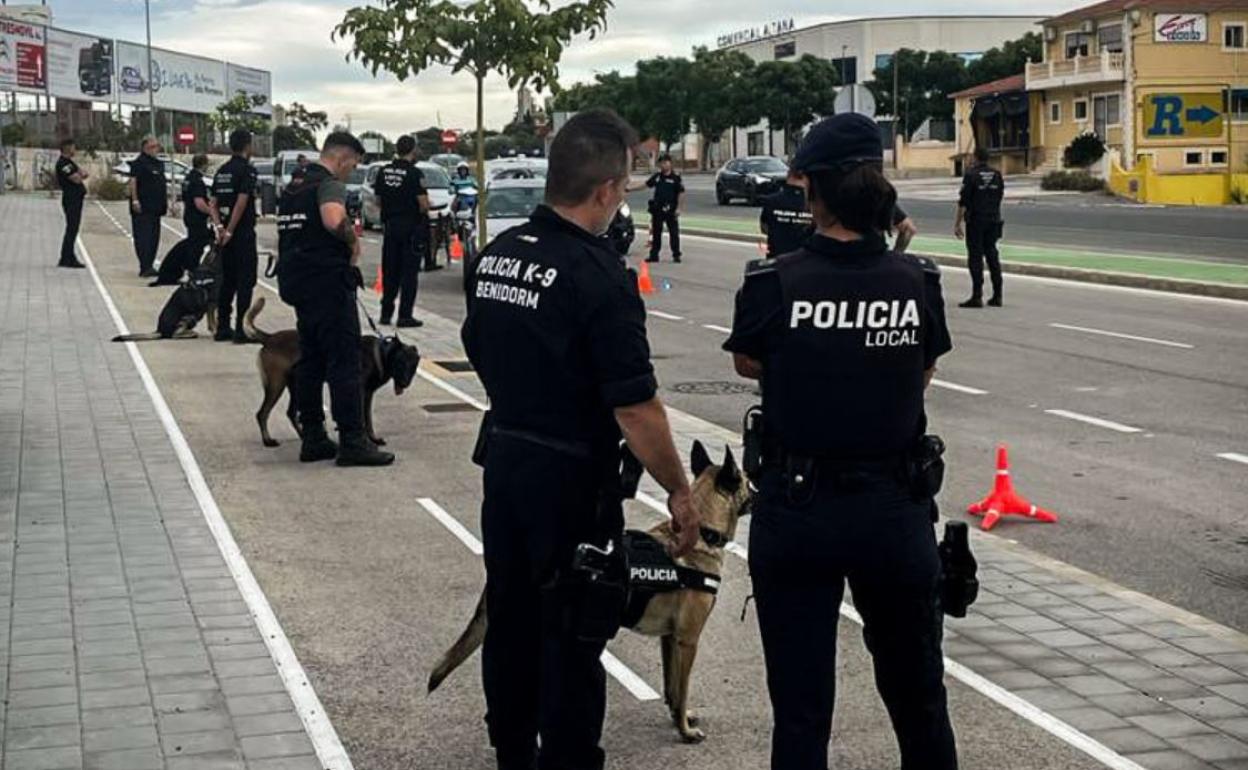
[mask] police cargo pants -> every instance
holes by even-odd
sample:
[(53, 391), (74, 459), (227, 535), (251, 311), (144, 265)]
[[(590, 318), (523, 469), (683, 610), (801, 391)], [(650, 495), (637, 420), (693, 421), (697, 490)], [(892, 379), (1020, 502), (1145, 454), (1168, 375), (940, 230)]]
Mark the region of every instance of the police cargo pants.
[(241, 330), (244, 314), (251, 305), (253, 292), (257, 279), (258, 260), (255, 230), (240, 229), (221, 250), (221, 280), (218, 298), (218, 329), (229, 329), (232, 301), (237, 309), (236, 326)]
[(661, 243), (665, 224), (668, 228), (670, 248), (674, 259), (679, 259), (681, 255), (679, 224), (678, 217), (674, 211), (663, 211), (656, 209), (652, 213), (650, 259), (657, 260), (661, 250)]
[(140, 272), (145, 272), (153, 269), (159, 247), (161, 231), (161, 215), (153, 213), (131, 214), (133, 239)]
[(606, 643), (580, 641), (567, 625), (575, 602), (555, 579), (557, 573), (568, 569), (577, 543), (605, 541), (606, 537), (594, 530), (613, 530), (622, 535), (622, 512), (603, 528), (592, 521), (598, 495), (588, 463), (526, 441), (495, 436), (490, 439), (485, 466), (482, 524), (486, 578), (487, 629), (483, 649), (483, 672), (488, 731), (501, 770), (602, 770), (605, 756), (599, 745), (605, 712), (605, 672), (599, 659)]
[(62, 208), (67, 222), (63, 236), (59, 265), (63, 266), (72, 265), (78, 262), (75, 250), (75, 246), (80, 228), (83, 210), (83, 201), (70, 199), (62, 196)]
[(966, 245), (968, 256), (968, 268), (970, 272), (972, 284), (972, 297), (982, 298), (984, 261), (987, 261), (994, 297), (1001, 297), (1003, 286), (1002, 272), (997, 244), (1002, 234), (1003, 227), (1001, 222), (979, 221), (971, 220), (968, 224), (966, 232)]
[(419, 269), (422, 250), (419, 238), (421, 225), (417, 220), (406, 218), (392, 218), (384, 224), (382, 269), (383, 289), (381, 312), (382, 320), (389, 320), (393, 315), (397, 296), (400, 319), (411, 318), (418, 289)]
[(900, 749), (902, 770), (956, 770), (955, 742), (946, 705), (941, 644), (943, 625), (938, 589), (940, 562), (930, 515), (932, 502), (915, 503), (899, 482), (879, 476), (849, 492), (818, 478), (814, 499), (802, 506), (791, 505), (779, 473), (765, 473), (750, 532), (749, 559), (774, 719), (771, 766), (773, 770), (827, 770), (835, 688), (838, 615), (847, 579), (851, 588), (855, 607), (863, 618), (865, 643), (873, 658), (876, 685), (887, 708)]
[(360, 326), (354, 291), (344, 285), (326, 287), (314, 293), (315, 299), (297, 306), (296, 312), (300, 357), (295, 369), (295, 396), (302, 428), (324, 423), (323, 390), (327, 383), (330, 393), (332, 415), (340, 434), (363, 431), (363, 395), (361, 379)]

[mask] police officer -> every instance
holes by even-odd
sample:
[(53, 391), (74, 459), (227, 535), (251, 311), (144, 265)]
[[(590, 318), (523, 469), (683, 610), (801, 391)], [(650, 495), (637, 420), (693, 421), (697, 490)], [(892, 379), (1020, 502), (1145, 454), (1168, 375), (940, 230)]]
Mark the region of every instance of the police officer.
[(865, 625), (865, 639), (874, 659), (877, 685), (898, 736), (902, 770), (951, 770), (957, 763), (942, 677), (942, 618), (938, 600), (940, 563), (933, 530), (935, 492), (908, 470), (925, 434), (924, 393), (938, 357), (950, 350), (937, 268), (931, 262), (889, 251), (884, 238), (894, 212), (895, 192), (882, 175), (882, 145), (877, 124), (860, 114), (839, 114), (813, 126), (792, 164), (805, 177), (816, 231), (799, 251), (751, 265), (737, 299), (733, 332), (725, 344), (740, 375), (763, 381), (763, 461), (750, 536), (750, 566), (774, 715), (772, 770), (826, 770), (833, 712), (837, 621), (846, 579)]
[(181, 189), (183, 212), (183, 221), (186, 231), (186, 237), (174, 246), (162, 260), (157, 279), (149, 286), (174, 285), (180, 282), (185, 272), (197, 267), (204, 250), (213, 240), (211, 199), (204, 175), (209, 159), (207, 155), (199, 154), (192, 157), (192, 168), (184, 178)]
[(129, 162), (130, 176), (128, 187), (130, 202), (133, 239), (141, 277), (153, 277), (157, 275), (154, 265), (159, 246), (161, 231), (161, 218), (168, 211), (167, 186), (164, 164), (158, 157), (161, 147), (153, 137), (148, 137), (143, 140), (140, 154), (133, 160)]
[[(237, 129), (230, 134), (229, 141), (232, 157), (216, 171), (212, 186), (213, 223), (218, 227), (218, 240), (221, 252), (221, 283), (218, 296), (216, 340), (245, 344), (250, 341), (243, 328), (244, 314), (250, 306), (257, 279), (258, 260), (255, 227), (255, 200), (258, 187), (258, 173), (250, 161), (252, 150), (252, 133), (245, 129)], [(237, 307), (236, 326), (231, 334), (230, 325), (232, 301)]]
[(683, 554), (697, 541), (698, 517), (656, 388), (637, 281), (602, 236), (625, 199), (636, 133), (612, 111), (594, 110), (578, 113), (559, 131), (550, 150), (545, 199), (527, 223), (498, 236), (481, 254), (469, 285), (468, 314), (461, 333), (465, 348), (489, 395), (492, 410), (485, 426), (483, 529), (488, 627), (482, 652), (488, 731), (501, 770), (602, 770), (605, 755), (599, 746), (605, 707), (605, 672), (598, 658), (619, 624), (619, 608), (576, 581), (572, 563), (578, 544), (619, 546), (624, 521), (618, 487), (621, 438), (667, 492)]
[(76, 258), (75, 246), (80, 227), (86, 190), (85, 181), (88, 177), (88, 173), (79, 168), (73, 159), (76, 153), (76, 148), (74, 140), (67, 138), (60, 143), (61, 154), (55, 165), (55, 177), (62, 193), (61, 204), (66, 220), (66, 224), (58, 267), (71, 268), (82, 268), (86, 266)]
[(404, 134), (397, 142), (397, 159), (382, 168), (377, 181), (377, 190), (380, 198), (381, 218), (384, 228), (382, 270), (384, 291), (381, 303), (381, 324), (388, 325), (393, 317), (396, 297), (399, 297), (398, 328), (420, 327), (424, 324), (412, 315), (418, 288), (418, 268), (421, 255), (427, 247), (429, 228), (427, 217), (430, 202), (422, 181), (424, 175), (415, 165), (416, 143), (413, 137)]
[(649, 203), (649, 212), (651, 216), (651, 247), (647, 262), (658, 262), (664, 226), (669, 228), (669, 240), (673, 261), (677, 263), (681, 263), (681, 253), (678, 217), (683, 214), (685, 197), (685, 188), (680, 174), (674, 172), (671, 156), (664, 154), (659, 157), (660, 170), (647, 179), (645, 185), (653, 190), (653, 195)]
[[(345, 183), (366, 152), (360, 142), (348, 132), (332, 132), (326, 139), (318, 162), (309, 164), (302, 184), (284, 190), (278, 216), (279, 253), (277, 272), (281, 299), (295, 307), (300, 354), (296, 375), (295, 392), (302, 432), (301, 462), (335, 459), (339, 466), (371, 466), (392, 464), (395, 455), (378, 450), (364, 432), (360, 358), (360, 327), (355, 290), (364, 284), (358, 266), (361, 245), (347, 211)], [(329, 384), (332, 414), (339, 432), (340, 445), (329, 439), (324, 426), (323, 388)]]
[[(760, 229), (767, 238), (767, 256), (772, 259), (798, 249), (815, 230), (809, 209), (804, 179), (800, 173), (791, 169), (785, 183), (780, 190), (763, 198), (760, 219)], [(892, 221), (895, 238), (893, 250), (904, 253), (917, 231), (917, 227), (901, 206), (897, 205), (894, 209)]]
[(1000, 308), (1003, 303), (1003, 278), (997, 244), (1003, 233), (1001, 206), (1004, 190), (1003, 176), (988, 164), (990, 156), (986, 148), (978, 147), (974, 154), (975, 163), (964, 176), (957, 206), (954, 232), (957, 239), (965, 238), (972, 285), (972, 296), (958, 306), (964, 308), (983, 308), (983, 266), (986, 258), (994, 292), (986, 304)]

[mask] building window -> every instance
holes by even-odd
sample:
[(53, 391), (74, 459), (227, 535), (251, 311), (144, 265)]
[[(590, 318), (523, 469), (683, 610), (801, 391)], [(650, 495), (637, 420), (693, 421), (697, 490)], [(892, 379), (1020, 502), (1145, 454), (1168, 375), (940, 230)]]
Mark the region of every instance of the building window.
[(1120, 101), (1120, 94), (1112, 94), (1108, 95), (1095, 97), (1094, 111), (1098, 118), (1104, 118), (1104, 123), (1108, 126), (1117, 126), (1121, 124)]
[(1228, 152), (1225, 150), (1211, 150), (1209, 158), (1209, 164), (1212, 166), (1226, 166), (1228, 163)]
[(1079, 32), (1066, 33), (1065, 40), (1065, 59), (1071, 59), (1088, 56), (1090, 52), (1091, 34)]
[(1197, 150), (1192, 151), (1184, 151), (1184, 165), (1187, 167), (1193, 167), (1202, 166), (1204, 163), (1204, 155), (1203, 151)]
[(779, 43), (774, 46), (774, 59), (779, 60), (796, 55), (796, 40), (783, 43)]
[(1246, 30), (1248, 30), (1248, 23), (1242, 22), (1228, 22), (1223, 24), (1223, 50), (1243, 50), (1248, 47), (1248, 42), (1246, 42)]
[(1051, 102), (1049, 106), (1050, 108), (1050, 124), (1060, 124), (1062, 121), (1062, 106), (1060, 102)]
[(844, 58), (836, 58), (829, 60), (839, 75), (842, 85), (851, 85), (858, 82), (856, 69), (857, 65), (857, 61), (856, 57), (846, 57)]
[(1078, 122), (1086, 122), (1088, 118), (1088, 103), (1086, 99), (1079, 99), (1074, 101), (1073, 108), (1074, 120)]
[(1237, 88), (1224, 91), (1224, 99), (1223, 110), (1224, 114), (1230, 114), (1233, 120), (1238, 121), (1248, 121), (1248, 88)]
[(765, 143), (765, 131), (752, 131), (747, 134), (747, 154), (753, 156), (762, 155), (766, 154)]
[(885, 70), (891, 67), (894, 56), (893, 54), (877, 54), (875, 58), (875, 71)]
[(1121, 23), (1112, 25), (1107, 25), (1099, 28), (1097, 33), (1098, 37), (1098, 47), (1100, 51), (1115, 53), (1121, 53), (1123, 50), (1123, 32)]

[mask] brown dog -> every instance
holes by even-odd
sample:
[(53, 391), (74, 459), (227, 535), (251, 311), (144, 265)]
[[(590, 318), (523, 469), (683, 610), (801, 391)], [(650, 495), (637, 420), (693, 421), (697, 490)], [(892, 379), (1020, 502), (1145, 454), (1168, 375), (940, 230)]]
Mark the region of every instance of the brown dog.
[[(286, 330), (274, 333), (265, 332), (255, 326), (255, 320), (266, 304), (263, 297), (258, 297), (244, 316), (244, 330), (248, 337), (263, 343), (257, 358), (265, 398), (255, 416), (266, 448), (280, 445), (268, 432), (268, 418), (284, 391), (289, 391), (287, 415), (297, 434), (301, 434), (295, 397), (295, 377), (299, 354), (299, 341), (297, 330)], [(378, 445), (385, 445), (385, 440), (375, 434), (372, 417), (372, 406), (375, 392), (393, 380), (395, 395), (401, 395), (411, 384), (419, 367), (420, 357), (417, 348), (394, 337), (382, 339), (373, 335), (362, 335), (360, 344), (361, 360), (361, 380), (364, 400), (363, 413), (367, 436)]]
[[(663, 668), (665, 701), (677, 730), (686, 742), (701, 742), (706, 736), (689, 710), (689, 683), (700, 637), (715, 603), (715, 594), (688, 588), (653, 595), (647, 602), (639, 620), (629, 627), (641, 635), (660, 637)], [(704, 533), (714, 532), (718, 546), (708, 545), (704, 536), (689, 555), (677, 560), (677, 564), (717, 577), (722, 574), (724, 544), (734, 538), (739, 518), (747, 514), (751, 494), (749, 485), (729, 450), (721, 467), (713, 465), (703, 446), (696, 441), (690, 458), (694, 476), (693, 495), (695, 503), (705, 516), (702, 527)], [(468, 626), (437, 663), (429, 677), (428, 691), (432, 692), (483, 643), (487, 624), (484, 592)], [(670, 549), (677, 541), (670, 522), (663, 522), (648, 530), (649, 534)]]

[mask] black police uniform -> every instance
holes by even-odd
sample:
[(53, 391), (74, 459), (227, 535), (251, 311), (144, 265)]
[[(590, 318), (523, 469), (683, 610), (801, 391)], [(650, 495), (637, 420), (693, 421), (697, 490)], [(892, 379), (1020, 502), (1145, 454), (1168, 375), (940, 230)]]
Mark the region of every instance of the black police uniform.
[(983, 287), (983, 266), (986, 258), (992, 284), (994, 301), (1001, 302), (1003, 289), (1003, 278), (997, 244), (1003, 233), (1001, 206), (1004, 190), (1004, 181), (1001, 173), (986, 164), (973, 166), (964, 176), (959, 197), (959, 205), (966, 209), (966, 229), (965, 233), (968, 262), (972, 283), (972, 300), (982, 299)]
[(482, 653), (489, 734), (501, 768), (533, 768), (539, 733), (542, 747), (536, 765), (544, 770), (599, 770), (605, 758), (599, 746), (605, 707), (605, 675), (599, 659), (606, 640), (582, 641), (574, 591), (564, 582), (577, 544), (619, 542), (623, 526), (621, 500), (610, 490), (618, 481), (620, 433), (612, 409), (647, 402), (657, 389), (645, 329), (645, 313), (634, 276), (605, 240), (589, 233), (541, 205), (526, 224), (503, 233), (482, 252), (469, 285), (468, 312), (461, 334), (468, 355), (491, 400), (484, 482), (483, 525), (488, 628)]
[[(770, 259), (799, 249), (815, 230), (804, 188), (786, 183), (782, 189), (763, 198), (760, 219), (760, 227), (767, 236), (767, 254)], [(899, 205), (894, 208), (893, 222), (894, 228), (907, 218), (908, 214)]]
[(335, 189), (343, 190), (326, 168), (315, 162), (308, 166), (302, 185), (290, 186), (283, 192), (278, 217), (279, 253), (277, 273), (281, 298), (295, 308), (300, 351), (295, 393), (304, 432), (324, 430), (323, 389), (327, 382), (330, 390), (332, 415), (341, 434), (360, 434), (363, 430), (359, 318), (356, 306), (356, 290), (360, 284), (359, 273), (351, 264), (351, 248), (322, 225), (320, 206)]
[(183, 210), (183, 221), (187, 235), (171, 249), (162, 260), (157, 280), (150, 285), (172, 285), (178, 283), (186, 271), (196, 268), (205, 248), (213, 241), (209, 215), (199, 210), (195, 204), (196, 199), (209, 200), (209, 191), (202, 172), (193, 168), (186, 176), (182, 184), (181, 195)]
[(646, 186), (654, 190), (653, 196), (649, 204), (649, 212), (651, 216), (651, 245), (649, 261), (658, 261), (664, 226), (669, 228), (670, 246), (674, 261), (679, 262), (681, 258), (679, 227), (677, 211), (680, 195), (686, 191), (680, 174), (673, 172), (669, 174), (659, 172), (652, 175), (646, 182)]
[(422, 173), (410, 160), (398, 159), (382, 168), (376, 181), (381, 207), (381, 218), (384, 228), (382, 271), (384, 292), (382, 297), (381, 314), (383, 323), (389, 322), (394, 312), (395, 298), (399, 299), (399, 320), (411, 320), (418, 289), (418, 268), (428, 241), (428, 223), (419, 206), (419, 197), (426, 194)]
[(130, 162), (130, 174), (136, 181), (136, 194), (140, 210), (137, 214), (131, 209), (132, 231), (140, 273), (150, 273), (153, 269), (159, 247), (161, 232), (161, 218), (167, 211), (167, 184), (163, 161), (141, 152), (138, 157)]
[(212, 194), (216, 201), (222, 227), (228, 228), (239, 196), (248, 195), (246, 206), (230, 239), (221, 250), (221, 283), (218, 298), (218, 330), (229, 330), (232, 300), (237, 308), (236, 324), (238, 331), (242, 329), (244, 314), (250, 306), (257, 279), (258, 258), (255, 228), (256, 216), (255, 212), (258, 175), (254, 166), (243, 156), (235, 155), (219, 168), (213, 179)]
[(73, 267), (79, 265), (75, 252), (75, 245), (80, 227), (86, 191), (86, 184), (70, 179), (75, 174), (80, 173), (80, 169), (72, 159), (63, 155), (55, 163), (55, 174), (58, 185), (62, 193), (61, 204), (66, 221), (59, 262), (60, 267)]

